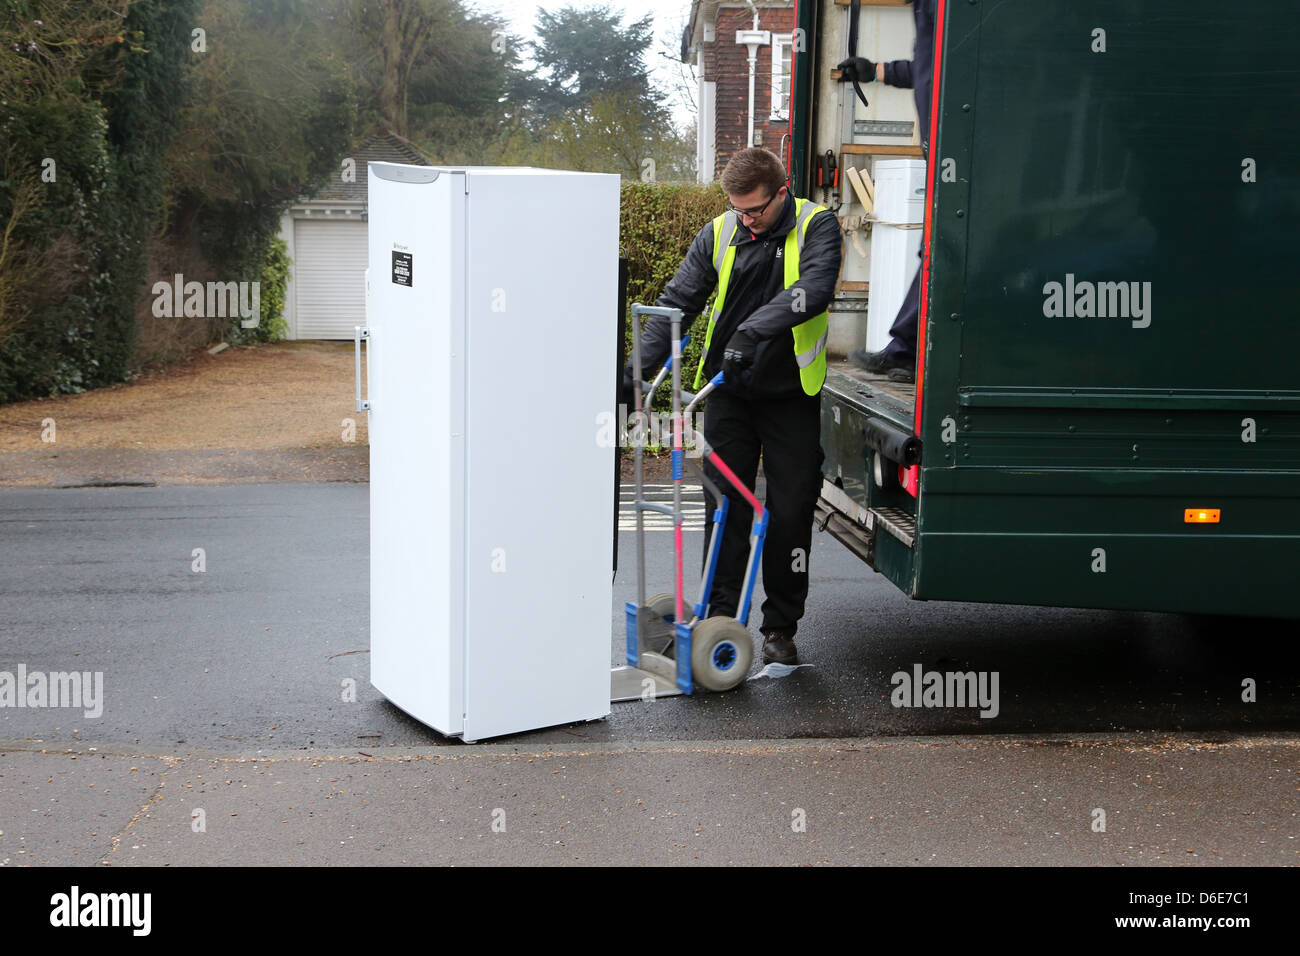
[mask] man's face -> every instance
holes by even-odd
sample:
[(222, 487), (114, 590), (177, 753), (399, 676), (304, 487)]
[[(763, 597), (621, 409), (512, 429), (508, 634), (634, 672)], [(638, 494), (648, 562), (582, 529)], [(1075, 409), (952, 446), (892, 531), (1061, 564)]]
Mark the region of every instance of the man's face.
[(754, 234), (766, 233), (779, 219), (783, 210), (787, 187), (783, 186), (774, 194), (769, 193), (765, 187), (760, 187), (746, 194), (728, 194), (732, 208), (738, 212), (740, 220)]

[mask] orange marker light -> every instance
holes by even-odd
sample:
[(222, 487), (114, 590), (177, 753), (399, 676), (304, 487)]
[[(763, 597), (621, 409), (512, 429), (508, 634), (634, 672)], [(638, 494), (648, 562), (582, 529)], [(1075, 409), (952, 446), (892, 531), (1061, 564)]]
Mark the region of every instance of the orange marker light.
[(1184, 523), (1220, 523), (1220, 509), (1185, 509), (1184, 518)]

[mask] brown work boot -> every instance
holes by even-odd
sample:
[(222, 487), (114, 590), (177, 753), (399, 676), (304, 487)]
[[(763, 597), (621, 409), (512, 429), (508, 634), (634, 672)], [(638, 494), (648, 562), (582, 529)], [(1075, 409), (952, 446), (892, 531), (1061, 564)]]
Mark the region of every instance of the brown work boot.
[(792, 634), (787, 631), (779, 629), (761, 629), (760, 633), (764, 636), (763, 655), (764, 663), (779, 663), (789, 665), (793, 665), (798, 662), (797, 653)]

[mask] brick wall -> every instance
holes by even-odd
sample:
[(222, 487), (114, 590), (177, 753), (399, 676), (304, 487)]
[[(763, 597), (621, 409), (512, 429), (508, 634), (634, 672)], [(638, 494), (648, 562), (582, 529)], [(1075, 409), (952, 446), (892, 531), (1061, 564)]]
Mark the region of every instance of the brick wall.
[[(748, 125), (748, 47), (735, 42), (737, 31), (753, 29), (753, 15), (747, 7), (719, 8), (716, 24), (716, 41), (703, 44), (705, 79), (716, 82), (715, 173), (720, 175), (731, 155), (747, 145)], [(758, 47), (756, 67), (754, 110), (756, 143), (779, 155), (782, 136), (788, 131), (788, 120), (772, 120), (772, 46)], [(788, 4), (783, 8), (759, 8), (760, 17), (759, 28), (775, 35), (790, 35), (794, 27), (794, 5)]]

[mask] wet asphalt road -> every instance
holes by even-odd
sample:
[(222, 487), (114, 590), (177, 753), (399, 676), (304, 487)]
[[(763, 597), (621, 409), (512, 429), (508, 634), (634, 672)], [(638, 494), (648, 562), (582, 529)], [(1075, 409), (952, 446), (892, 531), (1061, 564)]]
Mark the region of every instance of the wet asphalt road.
[[(213, 753), (462, 746), (407, 718), (368, 685), (368, 486), (361, 484), (279, 485), (0, 491), (0, 669), (104, 671), (104, 715), (89, 721), (79, 711), (0, 708), (0, 741), (160, 752)], [(925, 735), (1068, 735), (1146, 731), (1230, 735), (1300, 731), (1300, 647), (1293, 622), (909, 601), (829, 536), (814, 537), (812, 595), (797, 639), (802, 661), (815, 665), (781, 680), (758, 679), (731, 693), (618, 704), (607, 720), (495, 740), (528, 746)], [(923, 665), (924, 669), (998, 672), (999, 714), (982, 719), (975, 709), (903, 709), (890, 706), (891, 674)], [(611, 620), (611, 662), (623, 659), (621, 606), (634, 589), (632, 535), (623, 533)], [(668, 582), (672, 538), (660, 533), (650, 537), (650, 580)], [(1257, 702), (1240, 700), (1246, 677), (1257, 682)], [(341, 690), (349, 677), (357, 682), (357, 700), (345, 703)], [(205, 551), (206, 572), (192, 571), (195, 548)], [(688, 555), (699, 555), (699, 536), (688, 536)]]

